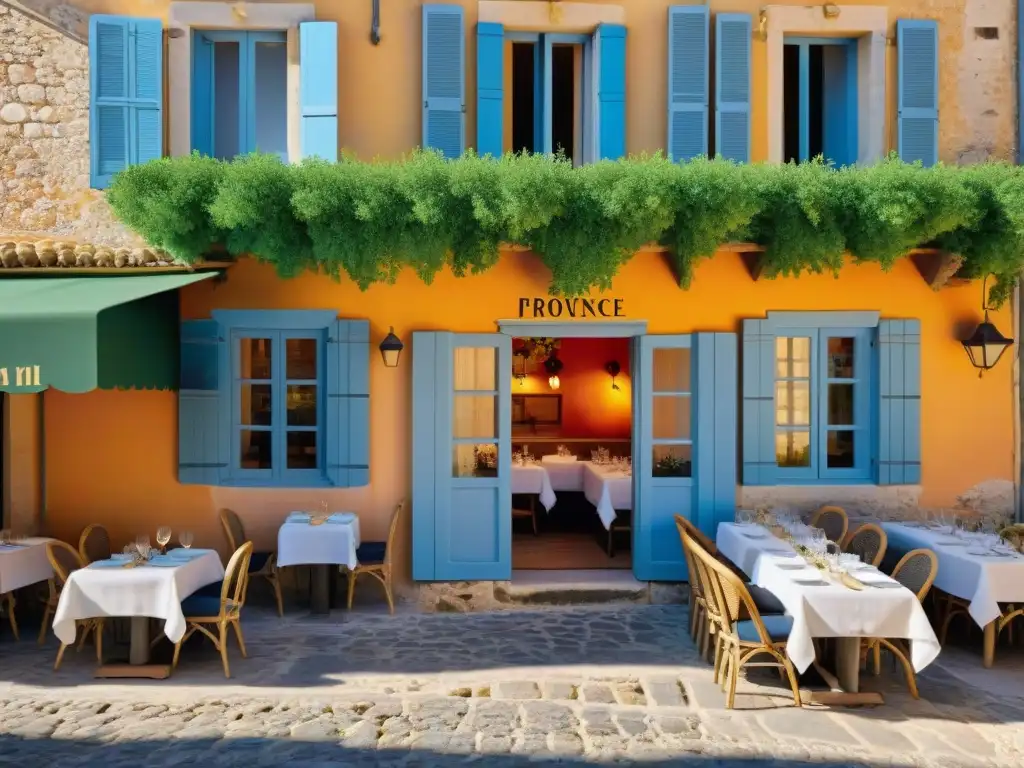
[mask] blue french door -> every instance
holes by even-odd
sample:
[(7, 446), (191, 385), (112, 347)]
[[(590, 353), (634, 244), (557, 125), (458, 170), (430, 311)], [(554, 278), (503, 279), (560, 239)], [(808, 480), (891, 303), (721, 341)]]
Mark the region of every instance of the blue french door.
[(413, 577), (417, 580), (505, 580), (511, 579), (511, 337), (500, 334), (456, 334), (444, 332), (417, 332), (413, 334), (413, 479), (412, 502), (413, 528)]
[(737, 345), (735, 333), (702, 333), (689, 335), (651, 335), (636, 337), (633, 348), (634, 404), (633, 437), (633, 483), (634, 487), (633, 542), (634, 575), (641, 581), (684, 581), (688, 576), (674, 515), (681, 514), (713, 538), (719, 521), (732, 519), (735, 510), (737, 465)]

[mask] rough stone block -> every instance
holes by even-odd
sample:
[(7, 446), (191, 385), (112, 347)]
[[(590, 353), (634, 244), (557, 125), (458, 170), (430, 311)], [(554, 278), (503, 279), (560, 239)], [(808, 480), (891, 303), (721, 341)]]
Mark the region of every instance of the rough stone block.
[(541, 698), (540, 690), (536, 682), (528, 681), (505, 681), (496, 683), (492, 688), (492, 697), (500, 699), (537, 699)]
[(615, 703), (615, 697), (610, 686), (602, 684), (597, 684), (591, 683), (582, 686), (581, 697), (584, 702), (589, 703), (611, 704)]

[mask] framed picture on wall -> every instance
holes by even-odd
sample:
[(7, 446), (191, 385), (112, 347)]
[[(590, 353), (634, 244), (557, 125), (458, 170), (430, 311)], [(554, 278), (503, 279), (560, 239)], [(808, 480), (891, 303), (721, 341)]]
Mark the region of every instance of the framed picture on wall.
[(561, 425), (562, 409), (562, 396), (558, 394), (540, 394), (536, 395), (512, 395), (512, 422), (514, 426), (531, 426), (536, 425), (557, 426)]

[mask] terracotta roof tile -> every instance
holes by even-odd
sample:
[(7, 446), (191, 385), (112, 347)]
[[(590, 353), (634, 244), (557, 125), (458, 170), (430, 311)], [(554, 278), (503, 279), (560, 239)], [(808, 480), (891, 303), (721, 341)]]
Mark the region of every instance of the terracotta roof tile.
[(44, 239), (33, 241), (0, 238), (0, 270), (24, 268), (39, 269), (86, 268), (94, 267), (105, 268), (183, 267), (187, 266), (177, 262), (169, 255), (159, 250), (143, 247), (128, 248), (124, 247), (113, 248), (108, 246), (77, 243), (63, 240)]

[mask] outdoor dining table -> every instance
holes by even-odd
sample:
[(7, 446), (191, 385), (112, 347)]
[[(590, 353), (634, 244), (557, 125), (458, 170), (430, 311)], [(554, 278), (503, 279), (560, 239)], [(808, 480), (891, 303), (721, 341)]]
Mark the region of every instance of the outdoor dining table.
[(511, 476), (511, 494), (523, 494), (536, 495), (547, 512), (555, 505), (556, 498), (547, 469), (542, 465), (534, 463), (522, 465), (513, 464)]
[(583, 487), (585, 498), (593, 504), (602, 523), (609, 530), (616, 517), (616, 510), (632, 510), (632, 476), (622, 471), (589, 462), (583, 462)]
[(45, 537), (30, 537), (17, 542), (0, 544), (0, 600), (7, 602), (7, 610), (14, 611), (13, 593), (17, 590), (53, 578), (53, 571), (46, 554), (46, 543), (53, 540)]
[(541, 464), (545, 469), (554, 492), (582, 492), (584, 485), (583, 477), (584, 469), (584, 462), (580, 461), (574, 456), (545, 455), (541, 459)]
[(182, 601), (202, 587), (223, 580), (225, 571), (217, 551), (207, 549), (176, 549), (165, 555), (157, 555), (144, 565), (129, 567), (131, 560), (119, 555), (107, 560), (97, 561), (70, 574), (61, 592), (53, 622), (53, 631), (61, 643), (74, 645), (77, 632), (76, 621), (85, 619), (131, 617), (131, 641), (128, 665), (107, 665), (97, 671), (97, 677), (138, 677), (165, 678), (171, 673), (166, 665), (150, 665), (149, 618), (163, 619), (163, 632), (172, 643), (177, 643), (185, 634), (186, 622), (181, 605)]
[(938, 560), (938, 570), (934, 586), (946, 593), (969, 602), (968, 613), (978, 626), (984, 628), (983, 666), (989, 667), (993, 665), (997, 631), (997, 622), (1002, 614), (1000, 603), (1024, 603), (1024, 557), (1016, 553), (1006, 554), (994, 554), (986, 547), (973, 543), (970, 538), (954, 536), (923, 524), (885, 523), (882, 528), (887, 532), (889, 552), (902, 554), (915, 548), (925, 548), (934, 552)]
[[(718, 525), (716, 542), (719, 552), (747, 574), (752, 584), (770, 591), (781, 603), (794, 622), (786, 644), (787, 654), (799, 672), (804, 672), (813, 664), (833, 689), (832, 703), (870, 703), (869, 698), (880, 701), (876, 694), (841, 697), (845, 694), (859, 694), (861, 638), (901, 638), (911, 640), (911, 664), (917, 672), (924, 669), (939, 655), (941, 645), (916, 594), (868, 564), (850, 574), (865, 587), (861, 590), (852, 588), (823, 574), (805, 561), (788, 542), (777, 538), (761, 526), (724, 523)], [(816, 659), (814, 638), (836, 638), (836, 673), (833, 677)]]
[(305, 512), (292, 512), (281, 526), (278, 533), (277, 566), (282, 567), (305, 565), (311, 566), (311, 612), (316, 613), (330, 613), (330, 566), (342, 565), (353, 570), (358, 564), (356, 551), (360, 544), (360, 529), (358, 516), (351, 512), (335, 512), (325, 519)]

